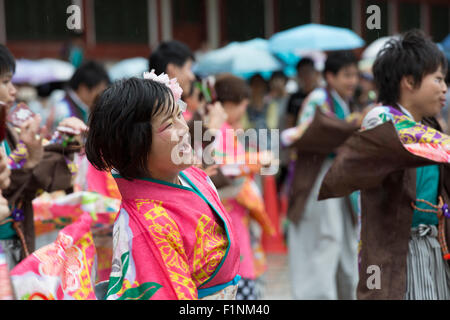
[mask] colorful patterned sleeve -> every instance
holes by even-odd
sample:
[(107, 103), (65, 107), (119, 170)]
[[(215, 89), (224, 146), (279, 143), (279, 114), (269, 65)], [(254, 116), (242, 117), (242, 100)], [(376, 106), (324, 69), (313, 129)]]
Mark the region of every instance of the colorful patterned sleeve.
[(394, 115), (390, 112), (388, 107), (376, 107), (368, 112), (362, 123), (362, 130), (368, 130), (373, 128), (386, 122), (391, 121), (395, 127), (399, 137), (405, 148), (410, 152), (418, 156), (438, 162), (450, 163), (450, 137), (433, 129), (416, 122), (404, 115)]
[(9, 155), (8, 160), (8, 164), (9, 168), (13, 170), (15, 169), (19, 169), (23, 168), (26, 162), (28, 155), (28, 151), (26, 146), (21, 140), (16, 146), (15, 150)]
[(376, 107), (369, 111), (362, 121), (361, 129), (363, 130), (367, 130), (375, 128), (375, 127), (384, 123), (388, 121), (393, 121), (392, 115), (389, 112), (387, 108), (383, 107), (379, 106), (381, 107)]
[(326, 113), (327, 108), (322, 106), (326, 103), (326, 92), (323, 88), (319, 88), (310, 93), (305, 100), (301, 109), (298, 120), (297, 125), (311, 122), (313, 119), (317, 108), (322, 108)]
[[(74, 136), (62, 133), (58, 131), (55, 131), (53, 135), (49, 141), (48, 144), (59, 144), (63, 146), (64, 148), (68, 146), (71, 143), (75, 141), (75, 140)], [(76, 163), (67, 156), (64, 156), (65, 161), (70, 172), (73, 178), (77, 175), (78, 171), (78, 167)]]
[[(146, 300), (150, 299), (175, 300), (194, 300), (198, 299), (197, 287), (191, 274), (190, 264), (184, 247), (182, 233), (175, 221), (170, 217), (160, 203), (149, 200), (136, 200), (137, 213), (145, 218), (145, 225), (139, 225), (135, 224), (126, 210), (122, 209), (115, 226), (114, 239), (114, 246), (112, 268), (107, 295), (107, 299), (117, 300)], [(146, 231), (140, 230), (144, 226)]]

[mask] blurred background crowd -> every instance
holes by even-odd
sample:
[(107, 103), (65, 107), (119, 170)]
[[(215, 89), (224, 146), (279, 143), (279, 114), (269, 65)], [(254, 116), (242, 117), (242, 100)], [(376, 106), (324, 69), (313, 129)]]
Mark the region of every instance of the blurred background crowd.
[[(325, 61), (330, 52), (338, 50), (351, 50), (358, 59), (358, 71), (346, 77), (352, 89), (351, 110), (362, 112), (376, 102), (377, 96), (371, 69), (377, 54), (386, 42), (400, 33), (415, 28), (421, 29), (434, 40), (450, 61), (450, 3), (445, 0), (298, 0), (135, 0), (131, 1), (85, 0), (0, 0), (0, 42), (8, 47), (16, 58), (16, 71), (12, 79), (16, 89), (16, 103), (24, 102), (36, 113), (41, 115), (42, 124), (52, 133), (63, 119), (74, 116), (87, 123), (90, 110), (96, 97), (114, 80), (131, 77), (142, 77), (143, 72), (148, 71), (151, 55), (162, 42), (177, 40), (185, 44), (193, 53), (186, 72), (178, 72), (177, 77), (184, 90), (183, 99), (187, 104), (186, 120), (190, 120), (198, 110), (203, 110), (213, 99), (210, 88), (222, 73), (230, 73), (246, 82), (249, 89), (243, 114), (235, 128), (278, 129), (283, 130), (295, 126), (305, 99), (316, 88), (326, 86), (323, 72)], [(276, 188), (261, 179), (257, 181), (273, 224), (278, 227), (283, 225), (287, 204), (286, 180), (290, 155), (288, 150), (280, 150), (280, 169), (276, 176)], [(263, 242), (266, 253), (286, 253), (285, 242), (277, 231), (276, 238)], [(69, 30), (66, 23), (71, 14), (66, 11), (70, 5), (77, 5), (81, 13), (81, 29)], [(443, 108), (439, 121), (446, 132), (450, 132), (449, 111), (450, 91), (448, 91), (447, 105)], [(379, 23), (377, 28), (369, 29), (366, 21), (370, 17)], [(380, 10), (368, 13), (366, 8), (374, 4)], [(50, 240), (43, 239), (37, 248)], [(450, 77), (447, 73), (446, 82), (450, 84)], [(194, 84), (183, 87), (186, 82)]]

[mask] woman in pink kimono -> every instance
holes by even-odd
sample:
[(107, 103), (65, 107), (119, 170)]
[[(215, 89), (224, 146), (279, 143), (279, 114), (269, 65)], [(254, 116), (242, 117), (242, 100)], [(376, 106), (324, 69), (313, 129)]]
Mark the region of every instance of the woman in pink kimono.
[(122, 205), (114, 225), (113, 244), (113, 263), (105, 299), (234, 299), (237, 289), (240, 252), (233, 233), (231, 220), (220, 201), (216, 189), (206, 174), (199, 169), (191, 166), (193, 156), (188, 136), (188, 128), (182, 114), (186, 106), (180, 99), (182, 90), (174, 79), (170, 80), (165, 74), (157, 76), (153, 72), (144, 74), (144, 79), (133, 78), (115, 83), (100, 96), (91, 115), (85, 153), (88, 159), (97, 170), (112, 170), (122, 198)]

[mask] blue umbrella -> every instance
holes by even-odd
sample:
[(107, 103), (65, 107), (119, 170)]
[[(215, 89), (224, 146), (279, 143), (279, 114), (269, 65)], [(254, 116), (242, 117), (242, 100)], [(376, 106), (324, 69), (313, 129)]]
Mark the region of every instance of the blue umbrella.
[[(298, 54), (294, 54), (293, 52), (276, 52), (275, 56), (285, 64), (283, 71), (288, 77), (296, 76), (296, 66), (302, 57)], [(270, 51), (269, 41), (265, 39), (256, 38), (251, 40), (240, 43), (242, 44), (257, 48), (264, 50)], [(258, 72), (267, 80), (270, 78), (273, 72), (271, 71), (264, 72)], [(256, 73), (251, 73), (243, 77), (249, 78)]]
[(443, 51), (448, 61), (450, 61), (450, 34), (448, 34), (444, 40), (440, 43), (438, 43), (439, 48)]
[[(300, 56), (290, 52), (281, 52), (274, 55), (285, 65), (283, 69), (284, 74), (289, 77), (293, 76), (297, 73), (295, 67), (301, 58)], [(240, 42), (241, 44), (255, 48), (268, 51), (274, 54), (270, 51), (269, 44), (269, 40), (260, 38), (256, 38), (251, 40)], [(247, 79), (251, 78), (254, 74), (260, 74), (265, 80), (269, 80), (273, 73), (273, 71), (264, 71), (262, 72), (255, 72), (245, 73), (241, 75), (243, 77)]]
[(443, 45), (444, 50), (449, 50), (450, 52), (450, 34), (448, 34), (445, 39), (441, 42), (442, 47)]
[(109, 76), (112, 81), (118, 80), (123, 78), (138, 77), (142, 77), (143, 72), (148, 71), (148, 59), (141, 57), (135, 57), (133, 58), (125, 59), (113, 65), (108, 71)]
[(253, 73), (261, 73), (279, 70), (283, 69), (284, 65), (269, 51), (264, 39), (256, 39), (246, 42), (233, 42), (222, 48), (208, 52), (200, 58), (194, 67), (194, 72), (203, 75), (210, 75), (222, 73), (232, 73), (236, 75), (245, 77)]
[(296, 27), (274, 34), (269, 40), (269, 47), (274, 52), (295, 52), (303, 50), (321, 50), (325, 51), (332, 50), (337, 50), (352, 49), (361, 47), (365, 44), (364, 40), (351, 30), (339, 27), (316, 24), (308, 24)]
[(263, 50), (270, 51), (269, 48), (268, 40), (261, 38), (255, 38), (250, 40), (239, 42), (237, 43), (240, 43), (242, 45), (257, 49)]

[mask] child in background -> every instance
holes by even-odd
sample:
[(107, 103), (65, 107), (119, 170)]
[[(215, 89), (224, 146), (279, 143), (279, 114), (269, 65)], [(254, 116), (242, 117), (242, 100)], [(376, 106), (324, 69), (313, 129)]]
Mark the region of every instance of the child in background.
[[(265, 256), (262, 250), (260, 235), (256, 236), (256, 242), (252, 237), (250, 230), (252, 223), (257, 222), (256, 229), (271, 234), (274, 230), (265, 210), (264, 203), (257, 186), (253, 179), (253, 174), (258, 174), (261, 167), (260, 163), (253, 164), (248, 162), (249, 157), (242, 143), (238, 139), (236, 130), (242, 129), (242, 122), (250, 97), (250, 89), (244, 80), (238, 77), (226, 74), (216, 78), (215, 89), (218, 101), (221, 102), (227, 115), (227, 120), (220, 130), (220, 134), (214, 142), (216, 146), (217, 163), (221, 163), (220, 171), (233, 182), (228, 186), (219, 189), (219, 194), (226, 209), (232, 218), (233, 224), (241, 251), (241, 264), (239, 273), (242, 277), (237, 294), (237, 300), (254, 300), (262, 298), (258, 286), (258, 278), (262, 276), (266, 269)], [(240, 167), (235, 162), (241, 163)]]
[[(8, 188), (2, 190), (3, 195), (8, 201), (11, 211), (11, 215), (0, 221), (0, 242), (3, 247), (10, 269), (16, 265), (27, 255), (33, 252), (35, 247), (35, 238), (32, 202), (39, 190), (50, 191), (71, 189), (73, 172), (71, 170), (71, 161), (73, 157), (73, 152), (79, 149), (79, 136), (86, 127), (82, 122), (74, 118), (67, 118), (60, 122), (59, 126), (68, 128), (76, 132), (72, 143), (65, 144), (61, 139), (64, 135), (60, 132), (44, 147), (43, 139), (45, 130), (40, 129), (41, 115), (34, 115), (14, 127), (12, 123), (8, 123), (6, 129), (6, 137), (1, 143), (1, 148), (8, 159), (8, 164), (11, 170), (10, 184)], [(15, 71), (15, 60), (8, 48), (0, 44), (0, 102), (4, 102), (8, 114), (15, 103), (17, 91), (11, 81)]]

